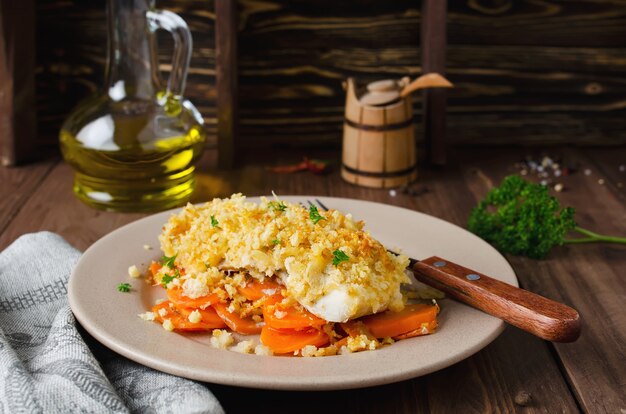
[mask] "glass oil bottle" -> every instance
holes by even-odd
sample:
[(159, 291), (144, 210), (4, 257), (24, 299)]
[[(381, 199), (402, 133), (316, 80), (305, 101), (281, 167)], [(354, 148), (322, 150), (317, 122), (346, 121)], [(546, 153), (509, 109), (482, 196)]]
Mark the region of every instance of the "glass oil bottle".
[[(75, 169), (74, 192), (79, 199), (91, 206), (105, 210), (142, 212), (162, 210), (184, 204), (192, 194), (195, 184), (194, 171), (196, 162), (202, 153), (206, 137), (202, 118), (192, 103), (182, 97), (192, 48), (191, 33), (182, 18), (172, 12), (154, 9), (153, 0), (108, 0), (109, 55), (104, 88), (77, 106), (66, 120), (60, 132), (60, 145), (65, 161)], [(167, 83), (164, 87), (158, 68), (155, 33), (160, 28), (173, 34), (175, 46), (171, 72)]]

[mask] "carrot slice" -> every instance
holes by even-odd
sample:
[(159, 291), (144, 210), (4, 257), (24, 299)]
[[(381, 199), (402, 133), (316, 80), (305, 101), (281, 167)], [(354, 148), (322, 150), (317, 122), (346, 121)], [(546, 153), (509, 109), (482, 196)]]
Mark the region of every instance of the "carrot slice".
[(172, 289), (168, 289), (167, 292), (168, 299), (177, 306), (181, 307), (196, 308), (202, 308), (207, 307), (215, 303), (219, 302), (219, 298), (217, 294), (212, 294), (193, 299), (188, 297), (183, 294), (183, 290), (180, 288), (174, 288)]
[(243, 334), (257, 334), (261, 332), (261, 326), (251, 318), (242, 318), (238, 315), (229, 311), (224, 303), (218, 302), (212, 305), (215, 310), (220, 317), (231, 330)]
[(163, 320), (168, 318), (176, 314), (176, 312), (170, 301), (164, 301), (152, 307), (152, 312), (156, 314), (156, 318), (159, 322), (163, 322)]
[(193, 323), (188, 319), (191, 312), (195, 311), (195, 309), (185, 308), (181, 308), (179, 309), (181, 320), (174, 324), (175, 329), (186, 331), (204, 331), (226, 327), (226, 325), (213, 308), (209, 307), (205, 309), (197, 309), (200, 314), (201, 318), (200, 322)]
[(263, 315), (266, 325), (275, 329), (291, 329), (300, 330), (312, 327), (319, 327), (325, 324), (327, 322), (304, 309), (300, 310), (294, 307), (285, 307), (278, 304), (276, 305), (263, 307)]
[(161, 268), (162, 266), (162, 264), (155, 261), (152, 261), (149, 267), (149, 269), (152, 274), (152, 275), (156, 275)]
[(339, 349), (343, 346), (347, 345), (347, 341), (349, 337), (350, 336), (346, 336), (335, 342), (334, 345)]
[(247, 282), (247, 284), (243, 287), (239, 287), (238, 291), (247, 299), (251, 301), (255, 301), (263, 297), (268, 296), (273, 296), (279, 294), (282, 288), (283, 287), (274, 280), (270, 278), (265, 278), (262, 282), (256, 279), (253, 279)]
[(265, 297), (265, 301), (263, 302), (263, 306), (269, 306), (283, 301), (284, 297), (280, 294), (276, 294), (274, 295)]
[(201, 321), (196, 323), (189, 321), (189, 315), (196, 309), (172, 306), (170, 301), (166, 301), (153, 307), (152, 311), (156, 314), (156, 319), (162, 323), (165, 319), (169, 319), (172, 323), (175, 330), (184, 331), (209, 331), (213, 329), (222, 328), (226, 326), (224, 322), (215, 311), (210, 307), (203, 309), (197, 309), (201, 317)]
[(436, 319), (428, 323), (422, 324), (422, 326), (418, 329), (413, 330), (397, 336), (393, 337), (393, 339), (398, 340), (407, 339), (412, 337), (421, 336), (433, 333), (437, 328), (438, 324)]
[(341, 328), (351, 337), (356, 337), (361, 335), (365, 335), (369, 339), (376, 339), (364, 323), (360, 320), (352, 320), (347, 322), (340, 324)]
[(311, 329), (302, 331), (290, 330), (284, 330), (274, 329), (268, 326), (264, 326), (261, 332), (260, 338), (262, 343), (270, 348), (275, 353), (280, 354), (291, 353), (300, 349), (307, 345), (312, 345), (320, 347), (328, 343), (329, 339), (325, 333), (317, 329)]
[(411, 304), (406, 306), (402, 311), (398, 312), (387, 311), (379, 314), (371, 315), (364, 317), (360, 319), (373, 335), (377, 338), (392, 337), (397, 337), (400, 335), (426, 327), (436, 321), (436, 317), (440, 307), (435, 305), (419, 304)]

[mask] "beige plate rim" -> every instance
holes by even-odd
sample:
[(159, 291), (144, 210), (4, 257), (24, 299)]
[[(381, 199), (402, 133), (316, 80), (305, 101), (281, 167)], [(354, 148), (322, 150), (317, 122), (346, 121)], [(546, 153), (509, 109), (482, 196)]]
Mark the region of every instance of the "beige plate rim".
[[(127, 275), (127, 268), (133, 264), (143, 267), (160, 257), (157, 238), (163, 224), (175, 209), (146, 217), (126, 225), (101, 238), (85, 251), (72, 272), (67, 290), (70, 306), (81, 325), (97, 340), (110, 349), (136, 362), (161, 371), (196, 380), (227, 385), (278, 390), (332, 390), (367, 387), (400, 381), (434, 372), (456, 363), (479, 351), (495, 339), (505, 327), (504, 322), (460, 303), (447, 299), (441, 302), (440, 328), (437, 334), (400, 341), (379, 350), (320, 358), (297, 358), (249, 355), (211, 348), (207, 343), (207, 335), (183, 335), (167, 332), (157, 324), (143, 321), (137, 315), (145, 311), (163, 292)], [(418, 259), (437, 255), (517, 286), (517, 278), (509, 263), (493, 247), (461, 227), (428, 215), (400, 207), (360, 200), (314, 196), (281, 196), (283, 200), (295, 202), (318, 199), (326, 205), (365, 220), (367, 229), (390, 249), (401, 249), (405, 254)], [(129, 294), (117, 292), (116, 285), (127, 281), (134, 287)], [(145, 250), (144, 245), (152, 246), (153, 250)]]

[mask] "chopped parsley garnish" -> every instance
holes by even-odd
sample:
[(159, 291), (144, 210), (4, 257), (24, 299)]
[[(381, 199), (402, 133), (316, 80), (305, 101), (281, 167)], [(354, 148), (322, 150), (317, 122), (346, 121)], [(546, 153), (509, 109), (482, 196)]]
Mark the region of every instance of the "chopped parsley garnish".
[(272, 201), (268, 203), (268, 208), (273, 211), (275, 211), (284, 212), (287, 208), (287, 206), (281, 201)]
[(177, 255), (170, 257), (164, 255), (162, 258), (163, 265), (168, 267), (169, 268), (173, 268), (174, 266), (174, 262), (177, 256)]
[(333, 251), (333, 259), (332, 264), (336, 267), (342, 262), (347, 261), (349, 260), (349, 256), (341, 250), (337, 249), (338, 250)]
[(273, 240), (272, 243), (272, 244), (276, 245), (280, 245), (281, 243), (280, 239), (276, 238), (278, 239)]
[(211, 226), (214, 228), (218, 226), (219, 224), (218, 220), (216, 219), (214, 215), (211, 215), (210, 218), (211, 222)]
[(123, 292), (125, 293), (130, 292), (131, 288), (131, 285), (128, 283), (120, 283), (119, 285), (118, 283), (117, 289), (119, 292)]
[(164, 274), (164, 275), (161, 280), (161, 284), (165, 287), (177, 277), (178, 276), (174, 275)]
[(322, 216), (321, 216), (316, 206), (311, 205), (309, 209), (309, 216), (313, 223), (316, 224), (321, 220), (327, 220)]

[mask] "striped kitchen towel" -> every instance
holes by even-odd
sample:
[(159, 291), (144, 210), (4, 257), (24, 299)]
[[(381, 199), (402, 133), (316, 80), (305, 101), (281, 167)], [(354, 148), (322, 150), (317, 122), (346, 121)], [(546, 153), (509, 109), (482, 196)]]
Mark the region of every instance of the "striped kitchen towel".
[(223, 409), (215, 397), (205, 385), (153, 370), (128, 360), (92, 342), (88, 345), (81, 334), (68, 304), (66, 287), (69, 274), (81, 254), (59, 236), (49, 232), (41, 232), (22, 236), (0, 254), (0, 413), (108, 413), (146, 412), (157, 413), (223, 413)]

